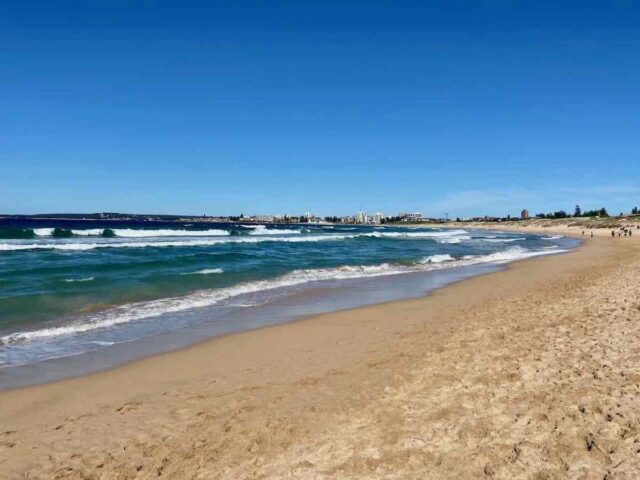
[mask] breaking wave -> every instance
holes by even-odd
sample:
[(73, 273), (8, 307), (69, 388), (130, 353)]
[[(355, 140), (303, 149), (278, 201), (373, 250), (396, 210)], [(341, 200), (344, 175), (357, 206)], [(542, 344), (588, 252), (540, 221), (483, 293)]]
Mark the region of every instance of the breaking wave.
[(209, 246), (228, 243), (288, 242), (313, 242), (339, 240), (358, 237), (357, 234), (346, 235), (334, 234), (314, 235), (294, 237), (236, 237), (181, 240), (115, 241), (88, 242), (40, 243), (0, 243), (0, 251), (39, 250), (45, 249), (49, 250), (80, 251), (104, 248), (140, 248), (151, 247), (155, 248), (164, 247), (186, 247)]
[(452, 237), (463, 235), (468, 233), (466, 230), (459, 229), (455, 230), (435, 231), (423, 231), (391, 232), (387, 232), (377, 231), (364, 234), (369, 236), (381, 238), (429, 238)]
[(215, 268), (211, 269), (204, 269), (192, 272), (187, 272), (180, 274), (183, 275), (190, 275), (199, 274), (203, 275), (214, 274), (219, 274), (224, 272), (224, 270), (220, 268)]
[(7, 229), (6, 235), (0, 235), (0, 238), (13, 238), (18, 239), (22, 238), (45, 237), (61, 238), (101, 236), (106, 237), (141, 238), (156, 237), (191, 237), (214, 236), (223, 236), (230, 235), (229, 231), (222, 229), (194, 230), (176, 229), (119, 229), (115, 228), (69, 229), (48, 227), (46, 228), (24, 229)]
[(510, 238), (502, 238), (494, 237), (492, 238), (482, 238), (481, 240), (486, 242), (493, 243), (509, 243), (526, 240), (526, 238), (524, 237)]
[[(229, 236), (229, 232), (222, 230), (192, 231), (160, 230), (141, 230), (113, 229), (115, 237), (126, 237), (112, 239), (102, 238), (98, 241), (62, 241), (54, 243), (0, 243), (0, 251), (42, 250), (82, 251), (103, 248), (142, 248), (211, 246), (226, 243), (290, 242), (314, 242), (331, 241), (358, 238), (431, 239), (439, 243), (459, 243), (470, 238), (464, 230), (424, 232), (382, 232), (378, 231), (361, 233), (335, 233), (286, 236), (293, 233), (300, 234), (299, 230), (269, 229), (259, 229), (255, 231), (264, 232), (241, 236)], [(178, 240), (156, 240), (151, 237), (209, 237)], [(142, 239), (137, 241), (130, 240), (136, 238)], [(171, 236), (166, 232), (172, 232)]]
[[(506, 250), (485, 255), (474, 255), (455, 258), (449, 254), (431, 255), (409, 265), (389, 264), (344, 266), (335, 268), (299, 269), (274, 279), (253, 281), (229, 287), (201, 291), (182, 297), (167, 298), (151, 301), (133, 303), (120, 306), (100, 313), (85, 317), (80, 321), (67, 325), (30, 331), (17, 332), (0, 337), (0, 345), (17, 343), (83, 333), (167, 314), (214, 305), (232, 297), (264, 291), (322, 281), (331, 280), (351, 279), (408, 273), (423, 272), (440, 269), (489, 263), (504, 263), (536, 256), (565, 252), (561, 249), (531, 251), (521, 247), (512, 247)], [(192, 273), (220, 273), (215, 268)]]
[(451, 255), (447, 254), (437, 254), (435, 255), (431, 255), (422, 259), (419, 263), (439, 263), (451, 261), (456, 260)]
[(264, 225), (260, 225), (252, 226), (242, 225), (246, 228), (251, 229), (250, 235), (277, 235), (300, 234), (303, 233), (299, 230), (288, 229), (270, 228)]
[(224, 236), (231, 235), (229, 231), (220, 229), (198, 230), (185, 230), (163, 229), (157, 229), (153, 230), (149, 229), (111, 229), (117, 237), (132, 238), (165, 237), (196, 237), (219, 236)]

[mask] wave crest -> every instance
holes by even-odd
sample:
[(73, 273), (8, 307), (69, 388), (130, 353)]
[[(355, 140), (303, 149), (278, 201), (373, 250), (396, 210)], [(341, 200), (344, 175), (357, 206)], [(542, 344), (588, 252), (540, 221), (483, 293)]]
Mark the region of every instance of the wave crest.
[(302, 234), (301, 230), (284, 229), (274, 228), (269, 228), (264, 225), (259, 225), (253, 226), (243, 225), (243, 227), (250, 229), (249, 235), (281, 235)]
[(132, 238), (168, 237), (192, 237), (215, 236), (226, 236), (231, 235), (229, 231), (220, 229), (198, 230), (153, 229), (111, 229), (117, 237)]
[(246, 294), (326, 280), (350, 279), (407, 273), (425, 272), (434, 270), (489, 263), (499, 264), (536, 256), (567, 252), (561, 249), (531, 251), (517, 246), (501, 251), (485, 255), (467, 256), (457, 259), (448, 254), (434, 255), (425, 258), (412, 265), (397, 265), (386, 263), (375, 265), (346, 265), (341, 267), (318, 269), (299, 269), (274, 279), (255, 281), (224, 288), (200, 291), (187, 296), (161, 299), (148, 302), (141, 302), (124, 305), (87, 317), (76, 323), (62, 326), (32, 331), (16, 332), (0, 338), (0, 344), (8, 344), (82, 333), (163, 315), (217, 304), (227, 299)]
[(211, 269), (204, 269), (192, 272), (187, 272), (180, 274), (183, 275), (193, 275), (198, 274), (202, 275), (217, 274), (223, 273), (225, 271), (221, 268), (213, 268)]

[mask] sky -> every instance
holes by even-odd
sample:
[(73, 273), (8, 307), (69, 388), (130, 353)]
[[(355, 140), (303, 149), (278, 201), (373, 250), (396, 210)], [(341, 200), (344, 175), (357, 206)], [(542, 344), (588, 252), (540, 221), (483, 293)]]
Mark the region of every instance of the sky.
[(428, 216), (516, 215), (525, 207), (532, 213), (562, 209), (606, 207), (616, 214), (640, 203), (640, 2), (455, 1), (183, 1), (86, 0), (74, 2), (0, 1), (0, 213), (119, 212), (183, 214), (350, 214), (362, 208), (369, 212), (419, 211)]

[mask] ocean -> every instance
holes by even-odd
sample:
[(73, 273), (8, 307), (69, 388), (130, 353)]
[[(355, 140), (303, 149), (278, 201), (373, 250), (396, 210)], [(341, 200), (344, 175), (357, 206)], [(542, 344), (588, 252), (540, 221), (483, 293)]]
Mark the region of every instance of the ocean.
[(181, 346), (208, 337), (291, 319), (297, 316), (426, 294), (429, 290), (463, 277), (481, 273), (518, 259), (564, 252), (578, 245), (576, 240), (561, 237), (464, 229), (384, 227), (345, 225), (265, 225), (205, 223), (177, 223), (0, 219), (0, 388), (14, 384), (17, 370), (7, 375), (12, 368), (45, 364), (49, 361), (73, 358), (78, 360), (91, 353), (119, 352), (108, 366), (142, 355)]

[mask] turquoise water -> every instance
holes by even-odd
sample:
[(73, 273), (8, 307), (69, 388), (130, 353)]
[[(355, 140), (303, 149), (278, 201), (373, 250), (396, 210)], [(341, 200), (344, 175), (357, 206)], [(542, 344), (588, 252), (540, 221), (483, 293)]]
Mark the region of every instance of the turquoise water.
[(298, 292), (328, 285), (335, 287), (346, 281), (351, 289), (361, 279), (448, 270), (486, 264), (498, 264), (538, 255), (559, 253), (575, 246), (575, 241), (564, 238), (482, 231), (358, 226), (270, 226), (214, 224), (109, 224), (94, 222), (14, 223), (0, 225), (0, 366), (8, 367), (79, 354), (144, 337), (208, 322), (233, 311), (236, 319), (245, 308), (268, 304)]

